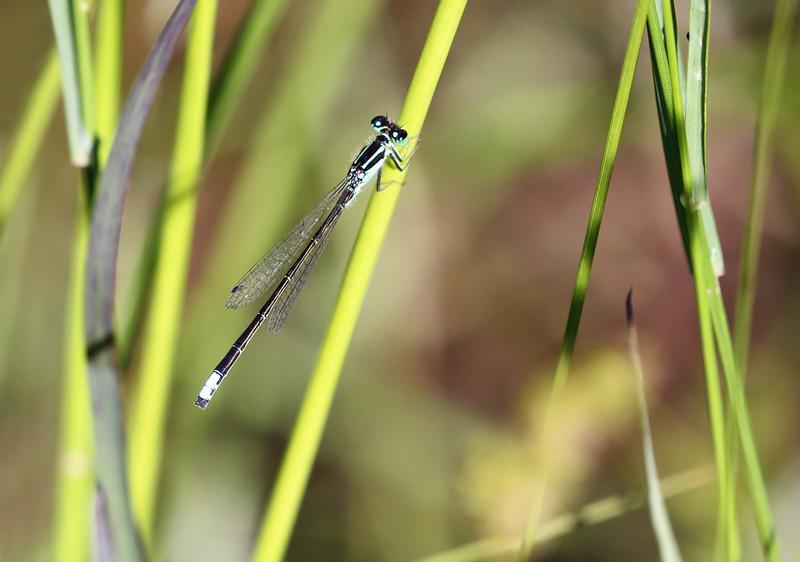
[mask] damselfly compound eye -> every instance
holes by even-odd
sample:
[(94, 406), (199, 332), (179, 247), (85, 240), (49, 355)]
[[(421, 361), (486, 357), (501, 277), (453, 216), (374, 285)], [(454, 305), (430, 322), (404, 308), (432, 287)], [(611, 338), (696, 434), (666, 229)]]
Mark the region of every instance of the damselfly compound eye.
[(407, 140), (408, 135), (406, 130), (397, 128), (392, 133), (392, 140), (398, 144), (404, 144)]
[(389, 121), (387, 117), (383, 116), (375, 116), (371, 121), (371, 126), (376, 132), (381, 132), (388, 127)]

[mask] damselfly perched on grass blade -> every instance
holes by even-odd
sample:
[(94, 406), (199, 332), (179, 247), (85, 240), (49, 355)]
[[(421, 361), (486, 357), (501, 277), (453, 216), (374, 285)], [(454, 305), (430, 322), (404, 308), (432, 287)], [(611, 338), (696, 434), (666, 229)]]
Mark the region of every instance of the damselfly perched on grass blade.
[(201, 410), (205, 408), (260, 326), (269, 318), (269, 328), (276, 332), (280, 330), (293, 304), (299, 295), (342, 213), (354, 200), (365, 185), (375, 178), (378, 192), (387, 186), (381, 186), (381, 169), (387, 161), (402, 172), (413, 155), (416, 145), (409, 155), (405, 149), (408, 139), (407, 132), (384, 116), (376, 116), (370, 123), (377, 134), (354, 158), (345, 177), (271, 250), (245, 274), (232, 289), (225, 307), (237, 309), (268, 293), (269, 297), (253, 319), (209, 376), (200, 391), (195, 403)]

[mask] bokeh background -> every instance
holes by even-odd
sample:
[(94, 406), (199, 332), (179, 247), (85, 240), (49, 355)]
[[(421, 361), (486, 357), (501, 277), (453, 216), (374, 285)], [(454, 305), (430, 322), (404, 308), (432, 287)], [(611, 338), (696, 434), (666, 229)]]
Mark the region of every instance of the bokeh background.
[[(549, 390), (633, 8), (632, 1), (517, 1), (468, 4), (364, 306), (288, 555), (289, 560), (411, 560), (475, 540), (520, 535), (539, 480), (541, 415)], [(281, 335), (260, 333), (206, 414), (193, 407), (196, 390), (252, 314), (223, 308), (228, 289), (342, 174), (376, 113), (397, 116), (436, 2), (330, 2), (303, 0), (290, 3), (230, 128), (204, 174), (182, 333), (175, 368), (155, 539), (159, 560), (247, 560), (332, 306), (367, 196), (347, 214)], [(712, 463), (694, 297), (667, 184), (645, 42), (639, 64), (563, 410), (555, 414), (556, 468), (548, 504), (549, 517), (601, 498), (642, 490), (644, 477), (634, 382), (625, 343), (624, 297), (633, 286), (658, 460), (664, 476)], [(69, 164), (61, 108), (0, 241), (0, 552), (4, 561), (49, 560), (52, 538), (62, 348), (77, 176)], [(800, 57), (791, 49), (766, 220), (748, 390), (757, 437), (785, 552), (800, 557), (800, 440), (798, 317), (800, 313), (800, 128)], [(734, 291), (751, 169), (756, 110), (772, 4), (740, 0), (713, 4), (710, 65), (708, 162), (712, 198), (727, 263), (723, 286), (729, 304)], [(141, 256), (171, 155), (182, 56), (179, 52), (160, 91), (137, 160), (124, 223), (118, 290), (120, 323), (127, 322)], [(23, 106), (53, 40), (46, 3), (5, 0), (0, 5), (0, 162), (4, 160)], [(656, 560), (658, 555), (646, 511), (639, 510), (603, 524), (580, 529), (543, 545), (541, 560)], [(687, 560), (709, 560), (714, 545), (715, 487), (707, 484), (668, 501), (678, 539)], [(174, 4), (170, 2), (129, 2), (126, 13), (124, 86), (127, 91)], [(220, 2), (216, 54), (224, 53), (249, 3), (239, 0)], [(754, 555), (746, 493), (741, 495), (749, 556)], [(136, 387), (135, 376), (125, 377), (126, 394)]]

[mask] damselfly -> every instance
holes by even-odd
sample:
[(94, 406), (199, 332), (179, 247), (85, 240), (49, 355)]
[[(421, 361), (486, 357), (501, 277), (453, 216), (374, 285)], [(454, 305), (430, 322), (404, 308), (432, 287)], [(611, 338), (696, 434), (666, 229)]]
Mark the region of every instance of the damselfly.
[(225, 307), (231, 309), (240, 308), (270, 291), (266, 302), (206, 380), (198, 395), (195, 404), (202, 409), (206, 407), (228, 373), (239, 358), (260, 326), (268, 319), (270, 329), (276, 332), (280, 330), (341, 215), (370, 180), (376, 178), (378, 192), (385, 188), (381, 184), (381, 169), (387, 161), (402, 172), (413, 154), (406, 154), (407, 132), (384, 116), (377, 116), (371, 120), (371, 126), (377, 134), (361, 150), (353, 160), (346, 175), (289, 234), (252, 267), (232, 289)]

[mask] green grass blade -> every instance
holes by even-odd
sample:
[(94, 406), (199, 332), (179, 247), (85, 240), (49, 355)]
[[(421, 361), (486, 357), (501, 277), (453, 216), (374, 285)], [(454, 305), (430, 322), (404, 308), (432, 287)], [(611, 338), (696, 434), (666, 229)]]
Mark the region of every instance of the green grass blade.
[(647, 28), (656, 97), (656, 103), (663, 148), (674, 206), (687, 259), (690, 253), (686, 212), (682, 202), (684, 191), (675, 134), (673, 98), (663, 34), (663, 21), (659, 15), (660, 3), (654, 0), (649, 7)]
[[(711, 296), (709, 300), (715, 336), (722, 364), (732, 410), (739, 436), (739, 444), (744, 460), (745, 474), (752, 502), (760, 543), (766, 559), (772, 562), (779, 562), (781, 557), (765, 481), (761, 469), (756, 443), (748, 410), (741, 376), (737, 368), (728, 321), (717, 278), (713, 274), (707, 266), (704, 270), (705, 276), (705, 289)], [(700, 257), (710, 263), (710, 256), (704, 255)]]
[[(665, 35), (664, 13), (674, 14), (671, 4), (666, 10), (657, 2), (653, 2), (648, 18), (648, 28), (653, 66), (656, 101), (668, 174), (676, 213), (690, 267), (693, 271), (692, 253), (689, 229), (689, 212), (684, 202), (692, 199), (686, 195), (690, 188), (686, 183), (680, 141), (682, 133), (678, 133), (678, 125), (676, 113), (676, 101), (682, 107), (680, 87), (673, 87), (672, 70), (668, 59)], [(698, 317), (706, 378), (708, 407), (715, 453), (719, 491), (718, 497), (720, 502), (717, 538), (718, 549), (725, 534), (724, 499), (727, 487), (728, 473), (724, 458), (725, 446), (724, 425), (719, 424), (722, 417), (722, 401), (711, 320), (705, 293), (699, 292), (697, 296)], [(701, 100), (695, 100), (692, 105), (699, 109)], [(693, 93), (700, 93), (701, 89), (695, 88)]]
[(93, 138), (90, 116), (85, 112), (91, 101), (90, 89), (85, 81), (87, 72), (91, 73), (91, 68), (81, 68), (81, 63), (85, 66), (90, 62), (87, 39), (84, 34), (88, 31), (85, 14), (79, 14), (73, 23), (73, 17), (78, 10), (77, 3), (69, 0), (48, 0), (60, 65), (63, 96), (71, 160), (73, 164), (79, 167), (87, 166), (91, 161)]
[[(278, 476), (252, 559), (257, 562), (276, 562), (283, 559), (327, 419), (341, 370), (368, 284), (393, 212), (405, 174), (387, 168), (385, 176), (385, 183), (397, 181), (395, 186), (371, 198), (348, 264), (332, 317)], [(439, 4), (417, 65), (399, 120), (412, 136), (417, 135), (421, 129), (466, 4), (466, 0), (442, 0)]]
[(173, 157), (167, 188), (163, 220), (155, 267), (150, 311), (148, 315), (130, 424), (129, 467), (132, 503), (135, 517), (146, 543), (150, 543), (150, 535), (153, 529), (167, 409), (172, 381), (174, 355), (177, 345), (189, 264), (197, 203), (197, 185), (202, 169), (205, 146), (205, 119), (211, 70), (217, 0), (198, 0), (188, 34), (185, 67), (179, 109)]
[(757, 273), (766, 199), (770, 178), (775, 129), (779, 111), (787, 60), (797, 8), (797, 0), (778, 0), (775, 11), (769, 42), (760, 98), (754, 148), (753, 167), (746, 225), (742, 243), (741, 262), (736, 304), (734, 339), (737, 363), (744, 375), (747, 369), (752, 315), (755, 298)]
[[(768, 47), (760, 100), (754, 147), (753, 168), (746, 224), (742, 242), (741, 258), (735, 310), (734, 331), (734, 351), (735, 361), (741, 372), (743, 384), (747, 373), (753, 309), (755, 300), (758, 266), (767, 192), (769, 184), (774, 138), (793, 24), (797, 9), (797, 0), (779, 0), (776, 6)], [(732, 471), (728, 494), (728, 510), (732, 518), (729, 526), (734, 529), (737, 524), (735, 514), (737, 491), (738, 446), (735, 439), (729, 439), (729, 452)], [(728, 543), (730, 560), (737, 562), (741, 559), (741, 547), (736, 533)], [(729, 435), (734, 434), (733, 417), (728, 416)]]
[[(625, 495), (614, 495), (590, 503), (575, 511), (556, 516), (543, 524), (537, 536), (537, 544), (557, 539), (589, 526), (600, 524), (628, 514), (643, 507), (647, 502), (647, 495), (640, 493), (632, 493)], [(518, 539), (511, 537), (495, 537), (460, 546), (444, 552), (418, 559), (416, 562), (483, 562), (496, 558), (508, 556), (518, 549)], [(659, 484), (664, 498), (671, 498), (696, 489), (713, 481), (713, 471), (708, 467), (699, 467), (663, 478)]]
[(633, 311), (632, 294), (632, 289), (626, 299), (627, 337), (636, 383), (637, 399), (640, 415), (643, 443), (643, 448), (647, 485), (648, 503), (652, 525), (657, 541), (661, 562), (681, 562), (682, 558), (671, 524), (659, 478), (647, 405), (645, 390), (644, 375), (638, 339), (638, 332), (635, 324)]
[[(725, 448), (724, 425), (721, 421), (720, 404), (715, 403), (721, 399), (716, 396), (718, 387), (715, 350), (707, 342), (707, 324), (710, 316), (718, 351), (722, 361), (725, 380), (729, 390), (730, 400), (745, 458), (746, 473), (762, 548), (767, 559), (776, 562), (780, 559), (770, 507), (762, 474), (740, 377), (736, 365), (725, 311), (718, 280), (714, 271), (706, 230), (701, 216), (695, 206), (691, 204), (688, 208), (688, 229), (690, 241), (690, 251), (703, 347), (712, 431), (720, 480), (720, 501), (723, 509), (729, 509), (731, 504), (725, 500), (730, 479), (730, 468)], [(672, 20), (671, 2), (664, 0), (664, 18), (665, 42), (674, 98), (675, 126), (685, 201), (693, 201), (693, 189), (687, 142), (686, 129), (678, 77), (680, 72), (674, 27)], [(720, 518), (721, 525), (732, 519), (724, 514)]]
[(123, 46), (124, 0), (101, 0), (97, 11), (95, 82), (95, 131), (97, 139), (97, 155), (100, 168), (104, 168), (110, 152), (119, 116), (120, 95), (123, 64)]
[[(622, 128), (625, 117), (647, 17), (649, 0), (638, 0), (631, 27), (608, 131), (580, 257), (565, 330), (552, 387), (543, 423), (546, 442), (551, 432), (549, 428), (552, 412), (560, 405), (562, 392), (566, 382), (579, 326), (608, 193), (619, 146)], [(534, 501), (520, 549), (520, 558), (527, 561), (530, 557), (536, 540), (540, 515), (544, 504), (547, 484), (551, 467), (544, 466), (541, 486), (542, 492)], [(547, 452), (548, 442), (542, 445)], [(545, 454), (543, 458), (548, 459), (549, 455)]]
[[(673, 133), (677, 138), (678, 154), (683, 181), (684, 201), (690, 201), (690, 214), (697, 214), (704, 228), (695, 231), (702, 232), (714, 275), (718, 277), (725, 271), (722, 252), (708, 195), (706, 161), (707, 68), (710, 7), (708, 0), (692, 0), (690, 7), (690, 42), (685, 89), (681, 92), (673, 92), (676, 100), (685, 99), (685, 128), (681, 127), (680, 103), (674, 118), (676, 125)], [(728, 511), (732, 507), (727, 498), (731, 476), (730, 465), (727, 461), (727, 446), (728, 440), (724, 418), (723, 400), (710, 315), (707, 292), (695, 282), (699, 326), (703, 356), (709, 416), (718, 478), (718, 521), (716, 543), (716, 559), (726, 558), (723, 541), (729, 545), (737, 536), (737, 529), (729, 524), (736, 516)], [(668, 46), (677, 38), (673, 36), (664, 38)]]
[(692, 0), (690, 4), (689, 43), (687, 68), (685, 84), (687, 148), (692, 176), (694, 197), (692, 204), (698, 208), (709, 245), (709, 250), (715, 274), (719, 277), (725, 273), (724, 259), (709, 197), (706, 163), (707, 80), (708, 46), (708, 37), (710, 26), (710, 0)]
[(55, 110), (60, 92), (58, 53), (54, 49), (49, 55), (29, 97), (28, 102), (11, 143), (11, 149), (0, 177), (0, 236), (30, 171), (41, 146)]
[(214, 81), (208, 105), (207, 128), (208, 147), (212, 150), (219, 141), (234, 112), (235, 108), (252, 76), (258, 61), (264, 55), (264, 47), (278, 20), (285, 10), (287, 0), (255, 0), (251, 6), (234, 41), (225, 58), (218, 76)]
[(87, 197), (87, 190), (81, 184), (76, 201), (76, 206), (71, 269), (67, 302), (64, 351), (64, 375), (61, 388), (60, 434), (57, 468), (53, 548), (53, 561), (66, 562), (88, 560), (90, 552), (92, 498), (94, 490), (93, 451), (93, 433), (85, 342), (83, 332), (83, 325), (85, 261), (88, 242), (89, 223)]

